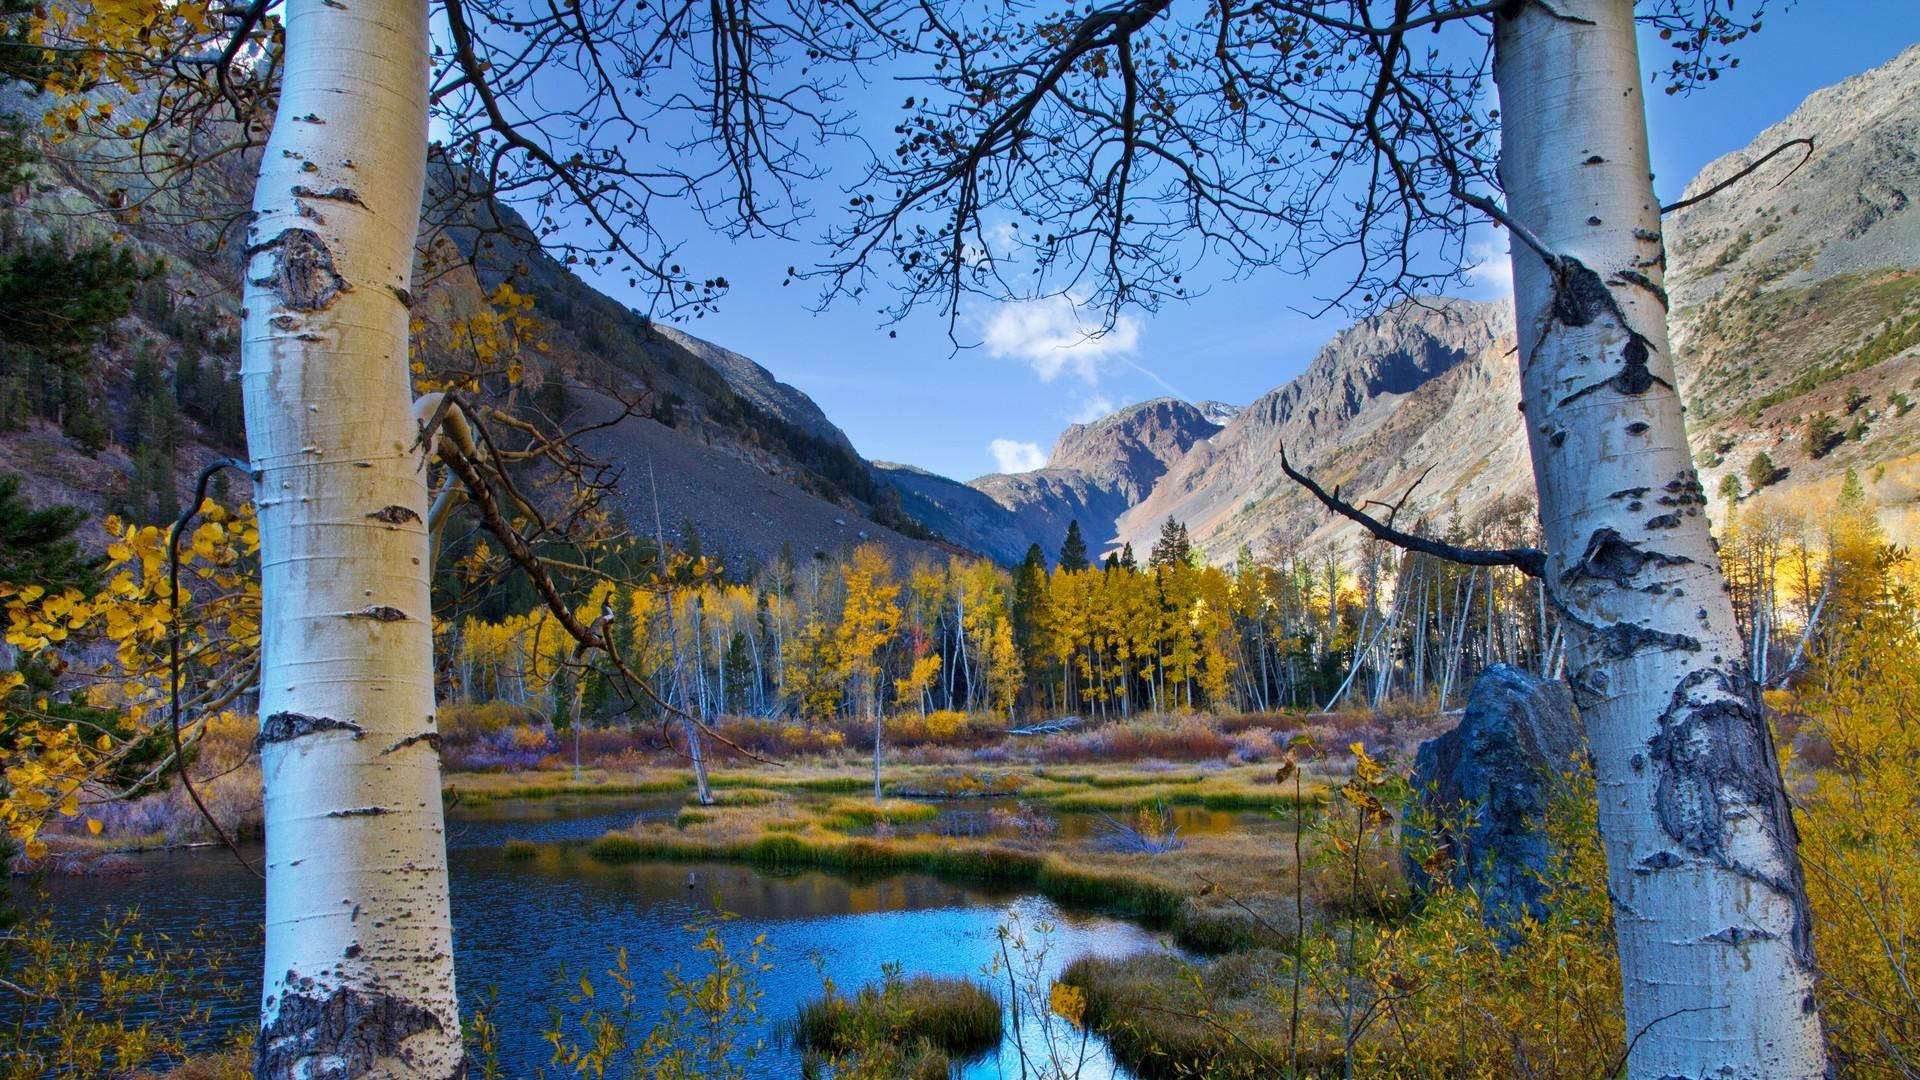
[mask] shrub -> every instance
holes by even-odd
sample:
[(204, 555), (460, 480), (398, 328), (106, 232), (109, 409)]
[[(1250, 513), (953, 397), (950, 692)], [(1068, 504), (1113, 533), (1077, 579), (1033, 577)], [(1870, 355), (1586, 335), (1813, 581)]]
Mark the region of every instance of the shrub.
[(923, 715), (916, 713), (902, 713), (888, 718), (886, 722), (888, 742), (897, 747), (907, 747), (927, 745), (972, 744), (986, 736), (997, 737), (999, 733), (992, 725), (977, 726), (967, 713), (955, 710), (936, 710)]
[[(35, 918), (9, 930), (5, 959), (9, 1010), (0, 1028), (0, 1078), (121, 1076), (148, 1064), (181, 1061), (187, 1048), (183, 1032), (204, 1023), (213, 1010), (238, 1003), (245, 991), (221, 975), (227, 957), (196, 942), (192, 944), (142, 932), (135, 914), (114, 916), (85, 937), (70, 939), (57, 935), (49, 921)], [(199, 1076), (220, 1077), (220, 1058), (209, 1058), (197, 1071)]]
[(511, 861), (522, 861), (531, 859), (537, 856), (539, 849), (535, 843), (520, 839), (508, 839), (503, 846), (503, 853), (505, 858)]
[(1920, 909), (1920, 818), (1914, 814), (1914, 792), (1920, 789), (1920, 724), (1915, 721), (1915, 705), (1920, 699), (1920, 627), (1912, 617), (1909, 589), (1888, 590), (1890, 603), (1870, 607), (1858, 621), (1839, 626), (1810, 683), (1821, 689), (1806, 698), (1802, 742), (1818, 747), (1828, 766), (1810, 768), (1806, 757), (1795, 763), (1809, 776), (1795, 801), (1809, 898), (1815, 919), (1814, 947), (1822, 980), (1820, 1003), (1835, 1064), (1843, 1075), (1900, 1077), (1920, 1071), (1920, 965), (1914, 951), (1913, 913)]
[(1091, 728), (1046, 737), (1033, 754), (1038, 760), (1051, 763), (1122, 761), (1158, 759), (1186, 761), (1224, 759), (1234, 750), (1234, 744), (1209, 717), (1190, 715), (1178, 716), (1146, 716), (1112, 722)]

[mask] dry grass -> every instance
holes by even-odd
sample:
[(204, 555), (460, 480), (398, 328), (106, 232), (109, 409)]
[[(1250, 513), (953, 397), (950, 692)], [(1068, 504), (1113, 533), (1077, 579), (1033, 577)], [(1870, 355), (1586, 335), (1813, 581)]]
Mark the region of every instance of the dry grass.
[(800, 1005), (795, 1024), (795, 1041), (800, 1047), (840, 1054), (857, 1054), (875, 1049), (874, 1043), (901, 1048), (923, 1040), (944, 1053), (963, 1059), (992, 1049), (1002, 1041), (1002, 1009), (991, 991), (966, 978), (920, 975), (870, 984), (850, 997), (829, 988), (825, 995)]
[[(982, 837), (890, 834), (887, 826), (934, 818), (937, 806), (895, 798), (878, 805), (864, 798), (821, 799), (812, 788), (831, 788), (839, 772), (815, 770), (788, 777), (786, 792), (746, 803), (686, 809), (673, 823), (650, 822), (606, 835), (589, 846), (590, 854), (605, 861), (721, 859), (787, 867), (809, 866), (856, 870), (916, 870), (954, 878), (999, 881), (1031, 887), (1057, 900), (1142, 917), (1170, 926), (1186, 946), (1210, 952), (1276, 942), (1276, 928), (1293, 925), (1292, 848), (1287, 832), (1212, 832), (1183, 837), (1179, 849), (1150, 856), (1102, 850), (1094, 837), (1067, 838), (1024, 829)], [(1027, 785), (1035, 803), (1071, 807), (1089, 805), (1126, 810), (1164, 799), (1235, 806), (1290, 805), (1290, 793), (1249, 769), (1233, 769), (1197, 777), (1131, 770), (1078, 770), (1069, 778), (1050, 774)], [(1343, 883), (1309, 874), (1307, 903), (1329, 910)], [(889, 776), (901, 784), (915, 779), (911, 768)], [(1309, 799), (1322, 789), (1309, 785)]]

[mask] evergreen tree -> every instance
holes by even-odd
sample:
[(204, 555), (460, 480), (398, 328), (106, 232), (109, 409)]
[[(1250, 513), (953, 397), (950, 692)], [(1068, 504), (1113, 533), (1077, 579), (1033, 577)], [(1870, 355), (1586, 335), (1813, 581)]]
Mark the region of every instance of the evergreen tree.
[(1719, 492), (1722, 498), (1731, 506), (1739, 501), (1744, 493), (1741, 479), (1739, 475), (1734, 473), (1727, 473), (1722, 479), (1719, 485)]
[(724, 655), (725, 673), (723, 692), (722, 712), (737, 714), (747, 708), (753, 684), (753, 661), (745, 633), (736, 629), (731, 636), (728, 647)]
[(1039, 545), (1033, 542), (1013, 572), (1012, 594), (1009, 609), (1014, 644), (1025, 666), (1032, 668), (1037, 653), (1039, 618), (1046, 594), (1047, 576), (1044, 555)]
[(570, 400), (565, 384), (559, 377), (549, 374), (542, 381), (533, 398), (533, 407), (548, 421), (558, 423), (568, 415)]
[(1083, 571), (1089, 568), (1088, 550), (1077, 519), (1073, 519), (1070, 524), (1059, 551), (1058, 567), (1061, 571), (1072, 572)]
[(1112, 573), (1120, 570), (1120, 562), (1118, 552), (1109, 552), (1105, 559), (1103, 566), (1104, 573)]
[(1746, 479), (1749, 490), (1756, 492), (1773, 482), (1777, 469), (1769, 454), (1765, 450), (1755, 454), (1746, 468)]
[(86, 519), (86, 513), (72, 506), (33, 508), (20, 493), (20, 480), (16, 476), (0, 474), (0, 581), (16, 585), (39, 585), (53, 592), (73, 587), (87, 593), (97, 587), (99, 560), (82, 552), (73, 534)]
[(1808, 456), (1817, 459), (1826, 455), (1839, 440), (1838, 422), (1828, 414), (1821, 412), (1809, 417), (1806, 424), (1805, 439), (1805, 449)]
[(118, 509), (133, 520), (145, 524), (160, 524), (176, 519), (180, 510), (175, 470), (183, 438), (183, 427), (176, 399), (178, 379), (173, 387), (166, 386), (152, 349), (142, 349), (136, 358), (132, 375), (133, 400), (129, 413), (134, 470)]
[(1139, 564), (1131, 544), (1128, 542), (1123, 545), (1119, 559), (1120, 568), (1128, 572), (1135, 572), (1139, 571)]
[(113, 323), (128, 313), (135, 287), (146, 275), (129, 250), (101, 240), (70, 249), (62, 240), (12, 241), (0, 233), (0, 377), (27, 370), (35, 361), (50, 362), (59, 372), (79, 376), (83, 383), (92, 374), (92, 347), (102, 340)]
[(1187, 565), (1191, 562), (1193, 550), (1187, 527), (1170, 515), (1163, 524), (1160, 535), (1150, 555), (1150, 565), (1159, 566)]

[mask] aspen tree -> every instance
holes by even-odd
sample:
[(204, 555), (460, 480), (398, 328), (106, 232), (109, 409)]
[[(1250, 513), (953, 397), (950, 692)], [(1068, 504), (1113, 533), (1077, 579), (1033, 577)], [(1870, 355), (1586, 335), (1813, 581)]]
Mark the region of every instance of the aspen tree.
[(1496, 76), (1502, 113), (1500, 170), (1514, 227), (1513, 264), (1525, 414), (1548, 551), (1545, 575), (1568, 629), (1569, 673), (1593, 755), (1625, 993), (1631, 1076), (1820, 1077), (1826, 1073), (1825, 1047), (1815, 1003), (1810, 918), (1794, 830), (1769, 729), (1750, 673), (1689, 450), (1668, 335), (1660, 206), (1652, 188), (1633, 6), (1630, 0), (1564, 0), (1553, 9), (1528, 4), (1496, 20)]
[[(1492, 568), (1506, 563), (1541, 577), (1568, 625), (1563, 646), (1591, 736), (1616, 909), (1634, 1076), (1814, 1076), (1824, 1072), (1805, 893), (1781, 776), (1708, 533), (1668, 351), (1660, 212), (1650, 181), (1635, 20), (1657, 27), (1680, 55), (1658, 78), (1674, 90), (1716, 77), (1765, 5), (1698, 0), (1454, 0), (1398, 0), (1179, 6), (1164, 0), (1121, 0), (1051, 17), (930, 18), (944, 69), (870, 180), (899, 196), (864, 207), (840, 239), (849, 256), (885, 247), (902, 269), (896, 311), (969, 293), (1002, 300), (1063, 293), (1109, 315), (1188, 297), (1199, 250), (1218, 252), (1236, 273), (1273, 264), (1326, 275), (1328, 302), (1368, 310), (1460, 281), (1470, 226), (1498, 219), (1512, 232), (1524, 403), (1548, 551), (1450, 552), (1476, 565), (1489, 651), (1513, 646), (1491, 610), (1509, 592)], [(985, 225), (1009, 216), (1047, 226), (998, 244)], [(1330, 565), (1323, 651), (1335, 640), (1338, 579)], [(857, 259), (834, 268), (847, 291), (865, 283)], [(1389, 528), (1430, 555), (1451, 546)], [(1162, 678), (1193, 675), (1176, 650)], [(1022, 260), (1033, 273), (1005, 274), (994, 260)], [(956, 250), (985, 250), (996, 259), (953, 258)]]
[(898, 601), (900, 586), (892, 581), (892, 567), (885, 551), (875, 544), (864, 544), (854, 550), (850, 561), (842, 567), (846, 595), (837, 641), (845, 677), (852, 683), (856, 697), (874, 725), (873, 796), (876, 803), (882, 800), (881, 773), (884, 714), (880, 704), (882, 685), (881, 653), (897, 629), (901, 615)]
[(261, 539), (262, 647), (259, 713), (267, 847), (266, 951), (257, 1074), (265, 1080), (323, 1075), (441, 1078), (461, 1075), (464, 1064), (451, 946), (433, 681), (426, 477), (408, 374), (408, 296), (426, 164), (428, 9), (424, 0), (288, 0), (280, 107), (260, 169), (248, 241), (241, 371)]

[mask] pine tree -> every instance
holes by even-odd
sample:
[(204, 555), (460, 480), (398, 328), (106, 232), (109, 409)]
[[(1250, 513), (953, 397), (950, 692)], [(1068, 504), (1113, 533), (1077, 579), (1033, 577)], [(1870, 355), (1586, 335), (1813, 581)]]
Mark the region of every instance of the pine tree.
[(1025, 666), (1032, 667), (1038, 651), (1037, 642), (1046, 593), (1047, 577), (1044, 556), (1039, 544), (1033, 543), (1022, 560), (1014, 569), (1010, 612), (1011, 630), (1014, 644)]
[(1163, 524), (1160, 535), (1150, 555), (1150, 565), (1163, 567), (1189, 565), (1192, 559), (1193, 550), (1188, 531), (1184, 523), (1170, 516)]
[(1131, 543), (1127, 542), (1123, 546), (1119, 559), (1120, 567), (1127, 572), (1135, 572), (1139, 571), (1139, 565), (1133, 549)]
[(1058, 554), (1058, 569), (1067, 572), (1083, 571), (1089, 568), (1088, 550), (1077, 519), (1073, 519), (1070, 523)]
[(1746, 478), (1748, 489), (1756, 492), (1773, 482), (1777, 469), (1769, 454), (1765, 450), (1755, 454), (1746, 468)]
[(87, 519), (84, 511), (68, 506), (33, 508), (21, 494), (19, 477), (0, 473), (0, 582), (18, 585), (39, 585), (53, 592), (73, 587), (87, 593), (96, 588), (100, 560), (84, 554), (72, 534)]
[(1825, 456), (1833, 447), (1838, 440), (1838, 425), (1836, 420), (1827, 413), (1821, 412), (1808, 417), (1806, 425), (1804, 448), (1809, 457), (1817, 459)]

